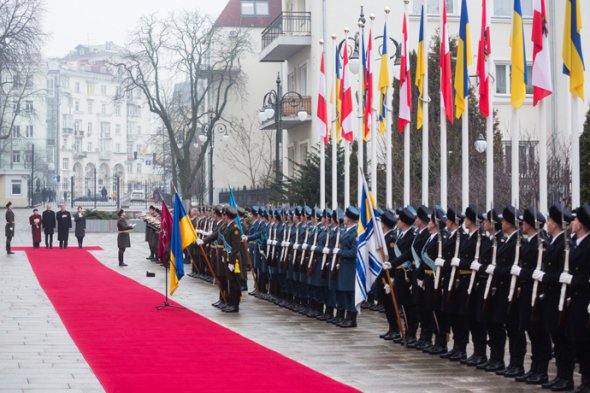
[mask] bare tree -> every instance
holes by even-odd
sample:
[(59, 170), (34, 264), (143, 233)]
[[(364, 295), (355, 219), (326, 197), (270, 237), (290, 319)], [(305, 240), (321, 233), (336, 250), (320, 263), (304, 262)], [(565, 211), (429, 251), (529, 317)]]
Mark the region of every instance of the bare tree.
[(269, 154), (272, 152), (274, 140), (274, 131), (264, 130), (265, 131), (258, 130), (256, 121), (251, 117), (246, 116), (244, 119), (232, 120), (232, 142), (225, 146), (223, 158), (224, 162), (231, 168), (248, 177), (251, 187), (267, 184), (273, 172), (273, 163), (272, 158)]
[(196, 152), (191, 147), (203, 124), (209, 124), (211, 130), (220, 119), (230, 98), (240, 95), (245, 77), (240, 68), (240, 57), (251, 48), (247, 31), (238, 29), (229, 31), (216, 28), (210, 18), (195, 11), (186, 11), (180, 14), (171, 14), (165, 18), (159, 18), (154, 15), (141, 18), (128, 46), (128, 50), (122, 62), (117, 64), (124, 79), (123, 84), (127, 91), (139, 90), (145, 98), (150, 111), (159, 117), (167, 134), (173, 166), (173, 181), (187, 197), (203, 162), (210, 138), (197, 154), (197, 159), (190, 156)]
[(40, 24), (40, 15), (42, 11), (42, 0), (0, 0), (0, 139), (6, 139), (10, 137), (12, 128), (21, 112), (23, 101), (32, 94), (32, 82), (35, 68), (40, 58), (40, 47), (43, 37)]

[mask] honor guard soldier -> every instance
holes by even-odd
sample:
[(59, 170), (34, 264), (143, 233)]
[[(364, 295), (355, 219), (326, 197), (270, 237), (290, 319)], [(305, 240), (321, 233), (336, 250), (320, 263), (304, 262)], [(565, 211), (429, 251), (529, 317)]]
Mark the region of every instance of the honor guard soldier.
[[(397, 320), (392, 298), (390, 293), (391, 287), (386, 291), (383, 284), (384, 282), (385, 274), (384, 268), (376, 280), (377, 286), (377, 297), (382, 299), (386, 318), (388, 323), (388, 331), (380, 336), (381, 339), (388, 340), (401, 339), (401, 335), (397, 326), (396, 320)], [(381, 217), (381, 223), (384, 235), (384, 240), (388, 251), (388, 255), (394, 255), (395, 251), (396, 236), (394, 229), (397, 223), (397, 218), (394, 212), (388, 209)]]
[(261, 232), (261, 221), (259, 217), (258, 208), (257, 206), (252, 206), (250, 213), (252, 220), (248, 230), (247, 237), (248, 246), (251, 257), (252, 266), (255, 272), (258, 281), (256, 284), (254, 290), (247, 294), (251, 296), (258, 296), (256, 288), (260, 288), (260, 276), (259, 272), (260, 268), (260, 256), (258, 248), (255, 241), (260, 238)]
[[(326, 313), (328, 317), (326, 322), (335, 324), (343, 320), (344, 313), (344, 309), (338, 306), (337, 297), (338, 254), (332, 251), (340, 247), (342, 236), (344, 230), (343, 226), (344, 212), (340, 209), (333, 210), (331, 219), (332, 225), (332, 234), (329, 248), (332, 250), (329, 254), (329, 266), (327, 267), (328, 293), (327, 308)], [(334, 315), (334, 310), (337, 310), (336, 315)]]
[(356, 319), (357, 315), (357, 311), (355, 305), (355, 288), (356, 266), (357, 242), (357, 225), (360, 214), (357, 208), (350, 206), (346, 209), (344, 220), (345, 229), (341, 236), (341, 240), (340, 247), (332, 251), (339, 256), (339, 260), (337, 284), (337, 293), (338, 303), (346, 312), (345, 320), (338, 325), (344, 328), (357, 327)]
[(7, 210), (5, 216), (6, 222), (5, 226), (6, 246), (6, 251), (8, 255), (15, 254), (11, 250), (11, 241), (14, 235), (15, 221), (15, 216), (12, 210), (12, 202), (9, 201), (6, 205)]
[(298, 281), (296, 278), (296, 263), (298, 252), (297, 248), (303, 231), (302, 217), (303, 213), (303, 207), (297, 207), (293, 209), (293, 217), (292, 222), (288, 230), (289, 235), (286, 239), (287, 255), (284, 257), (288, 266), (286, 270), (287, 292), (286, 300), (284, 307), (293, 310), (294, 304), (298, 303), (299, 289)]
[(316, 226), (316, 232), (317, 236), (310, 250), (310, 259), (307, 272), (308, 280), (311, 290), (310, 306), (311, 310), (307, 316), (313, 318), (317, 318), (324, 314), (324, 305), (326, 300), (327, 281), (322, 277), (321, 272), (323, 255), (323, 249), (328, 245), (329, 239), (329, 234), (326, 217), (327, 213), (325, 210), (317, 209), (316, 214), (318, 216), (318, 222)]
[(590, 228), (590, 205), (583, 205), (575, 210), (575, 218), (572, 223), (572, 231), (574, 235), (574, 241), (569, 257), (569, 271), (564, 270), (559, 279), (560, 284), (568, 286), (566, 308), (567, 332), (575, 350), (575, 355), (579, 365), (579, 369), (582, 376), (582, 384), (573, 392), (578, 393), (590, 393), (590, 328), (589, 323), (590, 305)]
[(521, 376), (514, 378), (518, 382), (525, 382), (529, 384), (541, 384), (548, 381), (548, 364), (551, 358), (551, 343), (550, 338), (543, 326), (538, 310), (533, 310), (532, 303), (534, 281), (532, 275), (538, 263), (542, 261), (544, 246), (541, 232), (546, 220), (545, 216), (536, 209), (529, 207), (523, 213), (523, 233), (527, 238), (522, 240), (519, 265), (512, 265), (511, 274), (518, 279), (515, 297), (518, 293), (517, 301), (519, 318), (519, 328), (527, 333), (531, 344), (532, 360), (530, 369)]
[(566, 243), (570, 241), (567, 228), (573, 219), (571, 213), (559, 204), (555, 204), (550, 207), (547, 222), (547, 230), (550, 237), (543, 258), (543, 263), (541, 269), (536, 269), (533, 273), (533, 279), (539, 283), (539, 293), (543, 294), (536, 299), (544, 329), (551, 338), (553, 344), (557, 374), (555, 378), (543, 384), (541, 387), (555, 391), (568, 391), (574, 389), (573, 375), (575, 363), (574, 356), (574, 349), (564, 326), (560, 326), (561, 315), (559, 309), (561, 286), (559, 279), (561, 274), (564, 270), (564, 266)]
[(415, 222), (416, 234), (411, 248), (413, 261), (412, 264), (411, 276), (412, 298), (417, 311), (417, 319), (420, 326), (420, 337), (417, 342), (415, 348), (420, 351), (431, 343), (427, 338), (432, 336), (432, 326), (422, 327), (422, 309), (424, 298), (424, 289), (418, 282), (418, 269), (420, 269), (422, 263), (421, 254), (424, 246), (430, 235), (428, 229), (428, 224), (431, 219), (432, 210), (422, 204), (417, 210), (417, 216)]
[(245, 268), (240, 259), (242, 245), (241, 240), (241, 234), (235, 219), (238, 214), (236, 209), (229, 207), (225, 209), (226, 223), (224, 234), (220, 239), (224, 247), (224, 253), (226, 254), (224, 267), (226, 274), (228, 285), (228, 304), (224, 307), (220, 308), (223, 312), (230, 313), (235, 313), (239, 312), (239, 308), (241, 293), (240, 280), (241, 271)]
[(221, 206), (215, 206), (214, 210), (215, 222), (209, 234), (203, 239), (197, 239), (197, 246), (210, 245), (210, 259), (217, 278), (219, 282), (220, 292), (218, 301), (211, 305), (221, 309), (227, 305), (224, 300), (227, 286), (227, 278), (223, 252), (224, 248), (223, 243), (220, 243), (219, 239), (219, 235), (224, 233), (225, 229), (225, 224), (223, 221), (223, 212)]

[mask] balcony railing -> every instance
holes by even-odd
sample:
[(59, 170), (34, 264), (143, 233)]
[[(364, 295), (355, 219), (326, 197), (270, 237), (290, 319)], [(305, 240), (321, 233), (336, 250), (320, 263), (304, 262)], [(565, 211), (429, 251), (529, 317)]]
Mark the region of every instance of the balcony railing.
[(262, 48), (263, 50), (275, 40), (281, 36), (290, 35), (309, 36), (311, 33), (311, 13), (307, 12), (282, 12), (262, 33)]
[(283, 102), (283, 106), (282, 111), (283, 117), (297, 116), (298, 112), (303, 109), (309, 114), (311, 114), (311, 108), (312, 102), (310, 96), (303, 96), (302, 98), (292, 97), (286, 97)]

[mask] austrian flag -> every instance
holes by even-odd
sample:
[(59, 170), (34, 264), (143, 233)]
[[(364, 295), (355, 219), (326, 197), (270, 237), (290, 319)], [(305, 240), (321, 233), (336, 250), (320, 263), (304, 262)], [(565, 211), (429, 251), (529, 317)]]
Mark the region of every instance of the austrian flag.
[(533, 104), (535, 105), (544, 98), (552, 94), (552, 89), (551, 72), (547, 17), (545, 5), (545, 0), (534, 0), (534, 13), (533, 18), (532, 41), (534, 45), (533, 52), (533, 66), (532, 73), (533, 95)]

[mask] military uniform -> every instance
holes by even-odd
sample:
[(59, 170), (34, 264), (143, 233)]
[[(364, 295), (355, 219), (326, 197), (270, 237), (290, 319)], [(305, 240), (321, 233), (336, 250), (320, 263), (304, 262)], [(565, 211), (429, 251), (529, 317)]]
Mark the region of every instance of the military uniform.
[(337, 253), (339, 257), (339, 262), (337, 282), (337, 291), (338, 305), (346, 311), (346, 319), (337, 326), (342, 327), (356, 327), (356, 321), (357, 313), (354, 301), (355, 282), (356, 272), (357, 234), (357, 222), (359, 217), (359, 213), (357, 209), (349, 206), (344, 214), (351, 224), (346, 228), (341, 236), (341, 244)]
[(228, 284), (228, 303), (226, 307), (221, 308), (222, 311), (230, 313), (238, 312), (241, 295), (241, 289), (239, 280), (241, 271), (247, 269), (240, 257), (242, 246), (240, 229), (234, 220), (237, 215), (237, 211), (232, 208), (228, 208), (226, 214), (231, 221), (226, 225), (224, 233), (224, 239), (222, 239), (224, 246), (224, 252), (227, 256), (223, 267)]

